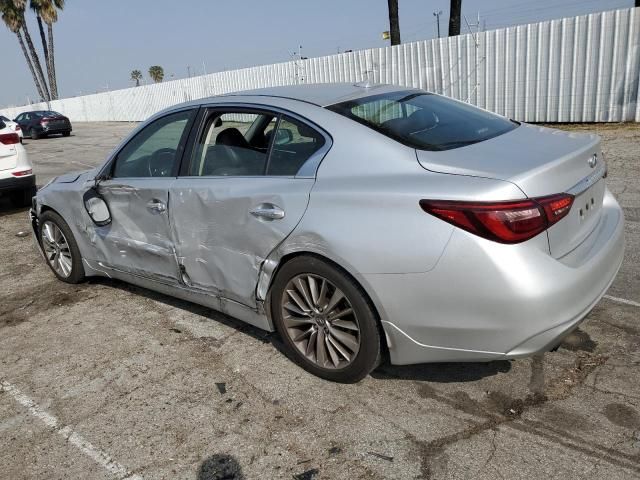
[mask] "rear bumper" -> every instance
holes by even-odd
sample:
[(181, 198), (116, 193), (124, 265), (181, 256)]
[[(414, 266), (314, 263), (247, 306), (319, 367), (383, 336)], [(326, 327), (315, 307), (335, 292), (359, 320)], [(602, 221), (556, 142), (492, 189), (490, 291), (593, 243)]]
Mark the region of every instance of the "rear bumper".
[(28, 175), (30, 176), (18, 177), (12, 177), (8, 178), (0, 179), (0, 192), (4, 193), (13, 191), (17, 191), (31, 189), (35, 189), (35, 175)]
[(55, 134), (69, 132), (73, 131), (71, 125), (60, 125), (62, 126), (48, 127), (41, 127), (35, 130), (40, 134), (46, 135), (49, 134)]
[(366, 275), (367, 280), (384, 306), (386, 317), (383, 322), (389, 345), (392, 364), (403, 364), (446, 361), (479, 361), (523, 357), (552, 348), (582, 321), (604, 294), (614, 279), (622, 262), (624, 250), (623, 213), (608, 190), (605, 195), (601, 220), (589, 237), (576, 251), (557, 261), (547, 253), (526, 244), (502, 246), (457, 229), (436, 268), (424, 274), (382, 275)]

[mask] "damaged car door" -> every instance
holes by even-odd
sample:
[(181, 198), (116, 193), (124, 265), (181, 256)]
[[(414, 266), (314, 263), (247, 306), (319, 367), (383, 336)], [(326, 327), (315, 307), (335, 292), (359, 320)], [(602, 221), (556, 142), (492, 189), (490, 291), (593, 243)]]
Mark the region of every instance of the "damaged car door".
[(189, 158), (185, 155), (180, 176), (171, 187), (172, 208), (170, 215), (176, 242), (176, 251), (185, 284), (252, 307), (256, 306), (255, 289), (263, 261), (293, 230), (305, 212), (315, 177), (315, 167), (330, 145), (330, 137), (301, 120), (278, 112), (243, 108), (213, 108), (203, 111), (199, 129), (192, 130), (193, 143)]
[(102, 264), (119, 271), (171, 284), (178, 283), (179, 276), (169, 221), (169, 187), (176, 177), (185, 144), (196, 110), (189, 109), (164, 116), (151, 122), (126, 143), (102, 172), (97, 192), (106, 203), (111, 215), (111, 222), (105, 226), (94, 225), (95, 232), (94, 241)]

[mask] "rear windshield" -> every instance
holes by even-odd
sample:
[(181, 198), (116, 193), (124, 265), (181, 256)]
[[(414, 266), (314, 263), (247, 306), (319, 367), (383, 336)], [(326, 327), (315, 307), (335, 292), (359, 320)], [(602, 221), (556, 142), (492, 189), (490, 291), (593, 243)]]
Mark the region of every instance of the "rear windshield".
[(483, 141), (503, 134), (516, 128), (519, 124), (464, 103), (452, 100), (445, 97), (424, 92), (402, 91), (360, 98), (332, 105), (328, 109), (352, 119), (404, 144), (417, 149), (436, 151), (448, 150)]
[(33, 115), (37, 117), (41, 117), (46, 116), (46, 117), (57, 116), (62, 116), (61, 114), (53, 111), (40, 111), (38, 112), (32, 112)]

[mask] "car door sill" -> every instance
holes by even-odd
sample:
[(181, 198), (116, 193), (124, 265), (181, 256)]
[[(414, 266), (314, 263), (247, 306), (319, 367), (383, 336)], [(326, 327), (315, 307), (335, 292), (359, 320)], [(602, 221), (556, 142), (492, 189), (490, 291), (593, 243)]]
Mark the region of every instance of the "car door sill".
[(265, 314), (233, 300), (176, 283), (165, 282), (145, 276), (122, 271), (105, 265), (99, 262), (83, 259), (87, 269), (87, 275), (101, 276), (117, 279), (144, 288), (204, 306), (243, 321), (263, 330), (270, 331), (274, 330), (272, 323)]

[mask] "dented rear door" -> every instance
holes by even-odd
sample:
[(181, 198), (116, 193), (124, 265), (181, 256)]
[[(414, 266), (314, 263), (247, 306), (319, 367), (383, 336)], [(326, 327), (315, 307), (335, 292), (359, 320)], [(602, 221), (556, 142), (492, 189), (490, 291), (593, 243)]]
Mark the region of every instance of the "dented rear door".
[(276, 177), (222, 177), (194, 177), (178, 178), (172, 185), (170, 191), (170, 216), (173, 229), (176, 251), (183, 274), (183, 281), (194, 288), (207, 291), (252, 307), (256, 305), (255, 290), (261, 265), (270, 252), (288, 236), (303, 216), (307, 206), (314, 178)]

